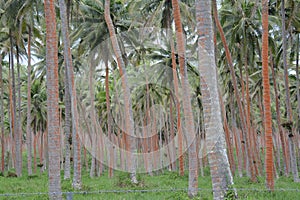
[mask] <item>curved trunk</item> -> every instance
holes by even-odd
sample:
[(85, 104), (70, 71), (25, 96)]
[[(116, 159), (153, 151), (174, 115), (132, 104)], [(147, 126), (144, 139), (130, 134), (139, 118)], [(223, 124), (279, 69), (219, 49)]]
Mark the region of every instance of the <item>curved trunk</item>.
[(61, 24), (64, 48), (64, 60), (66, 64), (66, 68), (68, 80), (69, 92), (71, 99), (71, 104), (72, 126), (72, 141), (74, 153), (73, 159), (74, 165), (74, 171), (73, 182), (72, 184), (74, 188), (79, 189), (80, 189), (82, 184), (81, 181), (81, 143), (79, 133), (78, 111), (77, 110), (77, 97), (76, 93), (74, 73), (73, 68), (71, 51), (70, 47), (70, 43), (68, 29), (68, 23), (66, 7), (65, 2), (64, 0), (59, 0), (60, 13), (61, 19)]
[(196, 196), (198, 191), (198, 167), (196, 147), (196, 138), (194, 121), (192, 108), (191, 103), (190, 90), (187, 71), (185, 55), (185, 40), (181, 20), (179, 4), (178, 0), (172, 0), (173, 13), (175, 22), (177, 46), (179, 58), (180, 73), (182, 81), (183, 103), (183, 108), (185, 120), (186, 128), (186, 132), (185, 134), (188, 148), (189, 166), (189, 175), (188, 196), (192, 197)]
[(287, 149), (286, 145), (282, 128), (281, 124), (280, 109), (280, 105), (278, 97), (279, 97), (277, 87), (276, 74), (274, 69), (274, 65), (272, 55), (270, 55), (271, 72), (272, 74), (273, 84), (275, 97), (276, 111), (276, 119), (277, 121), (279, 134), (282, 148), (283, 156), (283, 160), (284, 172), (285, 176), (288, 176), (289, 172), (289, 164), (287, 152), (286, 147)]
[(46, 55), (47, 77), (47, 109), (48, 143), (49, 169), (48, 175), (49, 177), (49, 195), (50, 199), (62, 199), (61, 189), (60, 172), (60, 144), (59, 121), (59, 109), (58, 104), (59, 100), (58, 69), (58, 52), (56, 30), (56, 21), (54, 0), (45, 0), (44, 5), (45, 10), (46, 28)]
[(105, 9), (104, 16), (105, 14), (105, 19), (109, 32), (112, 45), (117, 61), (117, 63), (121, 77), (122, 87), (124, 91), (124, 96), (125, 124), (125, 128), (126, 138), (128, 138), (129, 148), (129, 152), (128, 152), (130, 157), (127, 157), (128, 165), (128, 169), (130, 173), (132, 183), (137, 183), (136, 174), (136, 164), (135, 160), (136, 146), (134, 128), (134, 123), (132, 111), (132, 105), (130, 97), (130, 91), (129, 89), (127, 76), (126, 72), (125, 65), (121, 52), (117, 39), (115, 32), (114, 27), (112, 20), (110, 16), (110, 0), (105, 0)]
[(207, 150), (211, 173), (214, 199), (222, 199), (230, 192), (236, 193), (233, 191), (228, 191), (233, 184), (233, 178), (230, 170), (229, 163), (226, 151), (226, 144), (221, 115), (221, 111), (218, 90), (218, 85), (214, 51), (213, 34), (213, 27), (211, 11), (211, 1), (201, 0), (196, 0), (196, 13), (197, 29), (199, 37), (198, 42), (199, 71), (202, 76), (200, 80), (205, 124)]
[(274, 190), (274, 181), (273, 158), (273, 152), (272, 129), (272, 120), (271, 107), (270, 88), (269, 77), (268, 66), (269, 68), (268, 59), (268, 0), (263, 0), (262, 3), (262, 25), (263, 29), (262, 42), (262, 69), (263, 89), (263, 93), (264, 115), (264, 122), (266, 150), (265, 164), (266, 170), (266, 180), (267, 188), (271, 190)]

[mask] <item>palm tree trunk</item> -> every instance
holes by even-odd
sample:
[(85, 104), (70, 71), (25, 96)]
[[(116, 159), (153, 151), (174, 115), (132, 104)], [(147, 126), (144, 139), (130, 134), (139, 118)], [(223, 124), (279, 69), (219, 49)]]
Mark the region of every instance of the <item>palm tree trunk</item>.
[(223, 118), (224, 128), (225, 134), (225, 138), (227, 145), (228, 151), (228, 155), (229, 161), (231, 172), (233, 175), (234, 177), (235, 171), (235, 165), (233, 153), (233, 144), (231, 143), (230, 132), (226, 115), (226, 112), (225, 107), (223, 102), (223, 98), (222, 98), (220, 90), (217, 92), (219, 92), (220, 104), (222, 112)]
[(11, 112), (12, 118), (11, 123), (12, 128), (12, 132), (14, 139), (15, 144), (14, 142), (15, 159), (14, 166), (15, 166), (17, 175), (20, 176), (21, 174), (20, 168), (19, 166), (21, 158), (20, 151), (20, 144), (18, 128), (16, 125), (16, 91), (15, 76), (14, 63), (13, 44), (13, 37), (11, 29), (9, 30), (10, 32), (10, 62), (11, 68), (12, 86), (12, 114)]
[(29, 25), (28, 30), (28, 57), (27, 82), (27, 127), (26, 131), (27, 153), (27, 161), (28, 175), (32, 175), (32, 140), (31, 121), (31, 28)]
[(21, 124), (22, 117), (21, 114), (21, 84), (20, 71), (19, 52), (19, 45), (17, 40), (16, 50), (17, 68), (17, 85), (18, 101), (18, 105), (17, 126), (18, 137), (17, 140), (17, 146), (16, 151), (18, 151), (17, 154), (19, 158), (17, 160), (17, 164), (16, 171), (18, 175), (18, 176), (22, 176), (22, 136), (23, 136)]
[(185, 133), (187, 142), (189, 159), (189, 177), (188, 196), (192, 197), (196, 196), (198, 191), (198, 171), (196, 145), (196, 138), (194, 121), (191, 103), (190, 91), (190, 87), (189, 87), (187, 70), (185, 56), (185, 42), (183, 30), (181, 20), (179, 4), (178, 0), (172, 0), (173, 13), (175, 22), (177, 46), (179, 58), (180, 74), (181, 74), (183, 94), (184, 98), (183, 99), (183, 107), (185, 119), (187, 133)]
[[(109, 85), (109, 71), (108, 60), (105, 60), (106, 71), (105, 78), (105, 84), (106, 98), (107, 116), (107, 128), (108, 134), (107, 132), (110, 141), (113, 143), (110, 144), (114, 144), (112, 141), (113, 140), (112, 136), (113, 134), (111, 128), (111, 119), (110, 102)], [(113, 177), (114, 161), (114, 149), (112, 145), (109, 145), (110, 156), (109, 157), (109, 177), (111, 178)]]
[(90, 113), (92, 123), (91, 126), (91, 135), (90, 133), (92, 140), (91, 139), (92, 151), (92, 160), (90, 173), (90, 177), (94, 177), (96, 172), (96, 160), (97, 162), (96, 155), (96, 148), (98, 144), (96, 142), (97, 135), (96, 131), (97, 129), (96, 120), (95, 105), (94, 103), (95, 99), (93, 77), (94, 73), (95, 65), (92, 60), (90, 65), (89, 76), (89, 83), (90, 97), (90, 101), (91, 109)]
[[(65, 104), (65, 155), (64, 176), (64, 180), (70, 179), (71, 177), (71, 160), (70, 162), (71, 156), (71, 146), (72, 142), (71, 127), (71, 100), (69, 90), (70, 92), (69, 84), (68, 73), (66, 69), (67, 69), (66, 61), (65, 64), (65, 77), (64, 81), (65, 87), (65, 96), (64, 100)], [(70, 0), (68, 0), (67, 3), (67, 16), (68, 24), (69, 26), (70, 12)]]
[[(10, 158), (9, 165), (7, 166), (12, 166), (10, 167), (15, 168), (15, 149), (14, 132), (14, 111), (13, 94), (11, 75), (12, 75), (11, 71), (11, 67), (9, 67), (8, 79), (9, 97), (9, 102), (8, 100), (9, 106), (9, 110), (8, 114), (9, 116), (10, 134), (9, 136), (11, 145), (10, 149), (11, 155), (9, 156)], [(11, 66), (11, 56), (9, 56), (9, 63)]]
[(130, 97), (130, 92), (128, 84), (127, 76), (126, 72), (125, 65), (117, 39), (115, 32), (114, 27), (112, 20), (110, 16), (110, 0), (105, 0), (105, 13), (104, 11), (105, 19), (106, 23), (109, 31), (113, 49), (116, 57), (118, 66), (120, 73), (122, 85), (122, 87), (124, 91), (124, 95), (125, 125), (125, 132), (127, 135), (128, 140), (129, 138), (129, 150), (130, 148), (129, 156), (131, 156), (127, 158), (129, 170), (131, 178), (132, 183), (137, 183), (136, 174), (136, 160), (135, 156), (136, 150), (136, 146), (134, 128), (134, 123), (132, 111), (132, 105)]
[(44, 5), (45, 10), (46, 28), (46, 47), (47, 51), (46, 55), (47, 75), (47, 110), (48, 142), (49, 170), (48, 174), (49, 178), (49, 195), (50, 199), (62, 199), (61, 189), (60, 172), (60, 146), (59, 119), (59, 109), (58, 105), (59, 99), (58, 72), (58, 52), (56, 30), (56, 21), (54, 0), (45, 0)]
[(283, 156), (283, 163), (285, 176), (288, 176), (289, 172), (288, 167), (289, 169), (289, 164), (287, 154), (286, 148), (287, 148), (284, 141), (284, 136), (281, 124), (280, 110), (280, 106), (278, 96), (279, 98), (277, 87), (276, 74), (274, 68), (274, 64), (272, 56), (272, 54), (270, 54), (270, 59), (271, 69), (273, 81), (274, 92), (275, 96), (276, 112), (276, 118), (278, 126), (278, 130), (280, 138), (282, 148)]
[(284, 6), (285, 0), (281, 0), (281, 12), (282, 28), (281, 26), (282, 34), (282, 55), (284, 71), (284, 81), (286, 97), (286, 106), (287, 116), (288, 120), (292, 122), (292, 111), (290, 99), (290, 95), (289, 84), (288, 75), (287, 56), (287, 47), (285, 22), (285, 4)]
[(273, 156), (273, 152), (272, 129), (272, 123), (271, 104), (270, 91), (269, 74), (268, 70), (269, 66), (268, 51), (268, 0), (263, 0), (262, 3), (262, 25), (263, 29), (262, 44), (262, 69), (263, 89), (263, 93), (264, 115), (264, 127), (265, 131), (266, 153), (265, 159), (266, 175), (266, 180), (267, 188), (271, 190), (274, 190), (274, 183)]
[[(169, 7), (167, 14), (167, 34), (168, 36), (171, 49), (172, 70), (173, 72), (173, 79), (175, 99), (175, 103), (177, 114), (177, 136), (178, 140), (179, 168), (179, 172), (180, 176), (184, 176), (184, 167), (183, 146), (183, 138), (181, 126), (180, 104), (178, 97), (179, 96), (178, 87), (177, 66), (176, 62), (174, 42), (173, 37), (172, 25), (171, 14), (171, 10), (169, 6), (168, 9)], [(172, 155), (171, 162), (173, 159), (173, 163), (171, 163), (172, 170), (176, 170), (176, 164), (175, 160), (176, 154), (175, 143), (173, 146), (172, 144), (171, 154)], [(173, 135), (171, 131), (171, 136), (173, 141)], [(172, 110), (170, 110), (170, 115), (172, 115)], [(168, 0), (168, 5), (171, 1), (172, 0)], [(173, 130), (173, 123), (171, 127)], [(170, 105), (171, 103), (172, 99), (171, 101), (170, 99)]]
[[(298, 32), (297, 36), (296, 49), (296, 72), (297, 86), (298, 90), (297, 88), (297, 100), (298, 116), (298, 134), (299, 132), (300, 134), (300, 123), (299, 125), (300, 117), (300, 92), (299, 87), (300, 89), (299, 71), (299, 39), (300, 41), (299, 37), (300, 35)], [(300, 156), (300, 151), (298, 147), (298, 155), (299, 159), (298, 158), (299, 163), (298, 161), (298, 166), (300, 166), (300, 160), (299, 162)], [(298, 144), (299, 147), (299, 141), (300, 143), (299, 139), (297, 140), (296, 140)], [(299, 138), (299, 133), (298, 135), (298, 139)]]
[(1, 90), (0, 97), (0, 107), (1, 105), (0, 110), (1, 108), (0, 117), (1, 135), (1, 168), (1, 172), (4, 173), (5, 163), (5, 143), (4, 126), (4, 103), (3, 99), (4, 95), (4, 89), (3, 80), (2, 71), (3, 73), (2, 64), (2, 56), (0, 53), (0, 86)]
[(66, 67), (68, 78), (69, 93), (71, 98), (71, 103), (72, 125), (72, 141), (74, 153), (73, 159), (74, 165), (74, 171), (73, 182), (72, 184), (74, 188), (79, 189), (80, 189), (82, 184), (81, 181), (81, 143), (79, 133), (79, 126), (77, 106), (77, 97), (76, 93), (74, 73), (72, 61), (72, 57), (71, 53), (69, 36), (68, 29), (68, 23), (67, 12), (65, 2), (64, 0), (59, 0), (60, 11), (62, 28), (62, 32), (64, 47), (64, 60), (66, 63)]
[(230, 170), (229, 163), (226, 151), (226, 146), (225, 135), (222, 123), (220, 103), (219, 99), (217, 75), (214, 52), (213, 33), (213, 27), (211, 11), (212, 8), (211, 1), (201, 0), (196, 0), (196, 15), (197, 29), (199, 37), (198, 42), (199, 71), (202, 76), (200, 83), (201, 85), (202, 101), (204, 112), (208, 159), (209, 159), (210, 169), (212, 178), (213, 192), (214, 199), (223, 199), (228, 192), (233, 192), (236, 197), (236, 191), (228, 191), (233, 184), (233, 178)]
[(66, 180), (71, 178), (71, 164), (70, 160), (71, 154), (71, 146), (72, 142), (71, 127), (71, 106), (69, 88), (69, 82), (66, 67), (67, 69), (66, 63), (65, 61), (65, 77), (64, 81), (65, 87), (65, 96), (64, 100), (65, 104), (65, 156), (64, 175), (64, 179)]
[(37, 152), (37, 141), (38, 137), (36, 129), (36, 121), (34, 118), (34, 128), (33, 126), (34, 130), (34, 134), (33, 149), (34, 165), (34, 171), (32, 172), (36, 173), (37, 171), (37, 154), (36, 156)]

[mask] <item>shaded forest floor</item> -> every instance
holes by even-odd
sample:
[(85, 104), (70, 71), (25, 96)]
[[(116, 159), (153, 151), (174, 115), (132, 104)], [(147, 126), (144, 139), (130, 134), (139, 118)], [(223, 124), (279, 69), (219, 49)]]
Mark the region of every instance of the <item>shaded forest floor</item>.
[[(182, 177), (178, 175), (178, 172), (171, 172), (166, 170), (158, 173), (153, 172), (153, 176), (145, 174), (138, 174), (139, 185), (135, 185), (131, 184), (128, 173), (118, 171), (114, 171), (114, 178), (108, 178), (107, 169), (100, 177), (90, 178), (88, 170), (83, 167), (82, 172), (82, 178), (83, 186), (81, 191), (74, 191), (72, 187), (72, 180), (63, 180), (63, 171), (61, 175), (62, 179), (61, 183), (64, 195), (64, 199), (88, 199), (131, 200), (138, 199), (146, 200), (161, 199), (180, 200), (189, 199), (187, 195), (188, 177), (188, 171)], [(12, 199), (33, 200), (48, 199), (47, 190), (48, 192), (48, 181), (47, 170), (43, 173), (38, 173), (28, 177), (26, 167), (26, 158), (24, 155), (23, 160), (23, 176), (20, 178), (12, 177), (8, 177), (8, 174), (13, 171), (6, 172), (0, 176), (0, 200), (5, 199), (11, 200)], [(294, 183), (292, 177), (281, 177), (275, 180), (275, 191), (271, 193), (265, 189), (265, 181), (264, 177), (259, 177), (257, 183), (252, 183), (248, 177), (236, 177), (234, 179), (234, 187), (237, 188), (239, 199), (266, 199), (285, 200), (300, 199), (300, 183)], [(199, 177), (199, 193), (196, 199), (207, 200), (212, 199), (211, 179), (208, 166), (204, 170), (205, 177)]]

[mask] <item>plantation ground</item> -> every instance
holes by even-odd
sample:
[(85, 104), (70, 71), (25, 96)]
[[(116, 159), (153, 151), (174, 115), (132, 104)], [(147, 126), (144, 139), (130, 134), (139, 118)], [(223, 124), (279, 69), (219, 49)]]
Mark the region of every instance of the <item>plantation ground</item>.
[[(115, 177), (109, 180), (107, 173), (105, 173), (99, 177), (91, 179), (88, 172), (83, 169), (83, 189), (80, 191), (73, 191), (70, 180), (62, 180), (62, 189), (64, 193), (64, 198), (71, 197), (74, 199), (104, 199), (115, 200), (124, 199), (128, 200), (141, 199), (145, 200), (162, 199), (176, 199), (180, 200), (184, 199), (188, 199), (185, 189), (187, 188), (188, 178), (187, 173), (182, 177), (179, 176), (177, 172), (171, 172), (165, 171), (158, 175), (151, 176), (144, 174), (139, 174), (138, 177), (140, 184), (135, 186), (131, 184), (127, 173), (115, 171)], [(282, 177), (276, 180), (275, 185), (276, 190), (272, 193), (265, 190), (264, 179), (259, 177), (259, 183), (251, 183), (248, 177), (239, 178), (235, 177), (235, 188), (238, 188), (239, 199), (276, 199), (292, 200), (300, 198), (300, 183), (293, 183), (292, 178)], [(0, 199), (20, 199), (24, 200), (39, 199), (48, 199), (47, 194), (48, 185), (47, 174), (45, 173), (29, 177), (25, 174), (20, 178), (0, 177)], [(195, 199), (212, 199), (211, 182), (208, 172), (206, 168), (206, 177), (199, 177), (199, 196)], [(72, 194), (67, 195), (66, 192), (75, 192)]]

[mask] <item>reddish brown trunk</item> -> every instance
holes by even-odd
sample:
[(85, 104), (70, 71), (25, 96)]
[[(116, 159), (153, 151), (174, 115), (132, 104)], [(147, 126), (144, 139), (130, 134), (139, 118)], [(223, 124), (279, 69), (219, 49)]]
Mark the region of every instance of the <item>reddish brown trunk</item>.
[(272, 129), (272, 123), (271, 104), (270, 89), (269, 76), (268, 67), (269, 69), (268, 48), (268, 0), (262, 0), (262, 25), (263, 29), (262, 44), (262, 67), (263, 87), (263, 91), (264, 113), (264, 125), (265, 131), (266, 153), (266, 159), (265, 157), (266, 165), (266, 178), (267, 188), (271, 190), (274, 190), (274, 180), (273, 157), (273, 152)]
[(226, 112), (222, 97), (219, 90), (219, 95), (221, 108), (223, 117), (223, 124), (225, 133), (225, 137), (227, 145), (228, 153), (229, 162), (231, 171), (234, 176), (235, 173), (235, 164), (233, 154), (233, 146), (231, 142), (230, 133), (230, 131), (228, 125), (227, 119)]
[(47, 123), (48, 147), (49, 169), (48, 173), (49, 181), (49, 195), (50, 199), (62, 199), (61, 189), (60, 174), (60, 146), (59, 119), (59, 109), (58, 102), (59, 104), (58, 67), (58, 50), (57, 43), (56, 20), (55, 7), (54, 0), (45, 0), (44, 2), (46, 25), (46, 48), (47, 50), (46, 55), (47, 77)]

